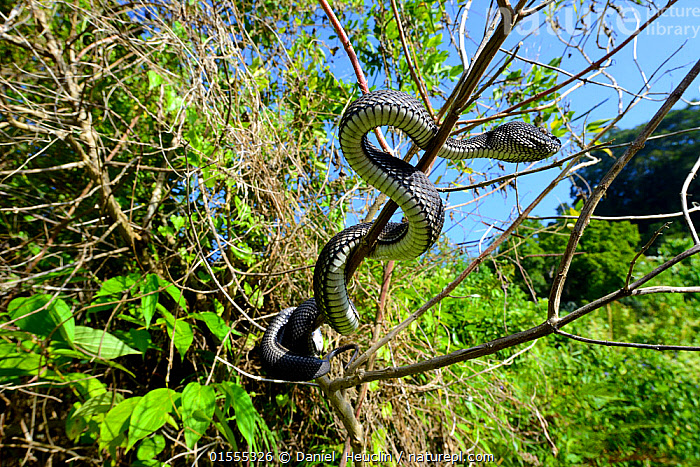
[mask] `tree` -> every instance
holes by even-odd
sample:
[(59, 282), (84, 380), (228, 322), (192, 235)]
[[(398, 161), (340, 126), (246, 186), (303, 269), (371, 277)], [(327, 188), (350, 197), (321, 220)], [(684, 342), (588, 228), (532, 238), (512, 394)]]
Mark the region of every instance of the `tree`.
[[(639, 228), (642, 240), (647, 239), (660, 227), (664, 219), (642, 217), (682, 211), (680, 194), (687, 175), (695, 163), (700, 146), (694, 132), (700, 125), (700, 113), (696, 107), (689, 106), (684, 109), (671, 111), (658, 127), (653, 138), (647, 140), (641, 154), (629, 163), (610, 187), (596, 211), (596, 215), (614, 217), (628, 216)], [(600, 151), (595, 154), (601, 159), (600, 163), (583, 168), (580, 173), (587, 185), (576, 183), (572, 188), (572, 197), (586, 199), (588, 187), (595, 187), (602, 177), (622, 154), (624, 148), (644, 129), (641, 125), (633, 129), (627, 130), (615, 129), (605, 136), (606, 140), (614, 142), (616, 147), (609, 150), (611, 154)], [(674, 222), (664, 234), (688, 235), (688, 227), (681, 217), (670, 217)], [(686, 194), (691, 207), (696, 206), (700, 197), (700, 187), (694, 182)], [(694, 224), (700, 221), (698, 211), (691, 213)]]

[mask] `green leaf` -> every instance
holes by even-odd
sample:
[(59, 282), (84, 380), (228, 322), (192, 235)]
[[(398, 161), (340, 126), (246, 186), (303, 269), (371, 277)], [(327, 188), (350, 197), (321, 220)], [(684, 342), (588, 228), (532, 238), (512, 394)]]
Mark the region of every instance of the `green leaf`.
[(562, 59), (562, 57), (554, 57), (548, 64), (551, 66), (556, 67), (560, 66)]
[(240, 243), (242, 244), (234, 245), (231, 251), (237, 258), (243, 261), (248, 265), (252, 265), (255, 261), (255, 257), (253, 251), (249, 245)]
[(180, 319), (176, 319), (174, 325), (174, 329), (168, 327), (170, 336), (173, 339), (175, 348), (177, 349), (183, 359), (184, 359), (186, 353), (193, 341), (193, 333), (190, 324)]
[(178, 287), (171, 283), (159, 277), (158, 276), (158, 281), (159, 287), (163, 288), (173, 299), (182, 309), (187, 310), (187, 304), (182, 292)]
[(386, 401), (381, 405), (380, 410), (383, 417), (387, 419), (391, 419), (392, 417), (393, 411), (393, 407), (390, 401)]
[(130, 347), (110, 333), (83, 326), (76, 326), (74, 344), (88, 353), (88, 354), (98, 356), (104, 359), (112, 359), (131, 354), (139, 354), (140, 352)]
[(121, 394), (112, 392), (105, 392), (89, 399), (78, 408), (72, 415), (74, 417), (90, 418), (95, 415), (109, 412), (110, 410), (123, 401), (123, 397)]
[(519, 69), (514, 71), (509, 72), (505, 79), (507, 81), (515, 81), (520, 79), (522, 75), (522, 70)]
[(144, 438), (162, 427), (169, 418), (170, 414), (175, 411), (175, 407), (179, 402), (180, 394), (168, 388), (158, 388), (146, 394), (136, 405), (130, 418), (128, 436), (127, 451), (133, 447), (138, 441)]
[(176, 232), (182, 229), (186, 222), (186, 218), (183, 216), (174, 215), (170, 217), (170, 221), (175, 229)]
[(62, 383), (70, 383), (71, 387), (76, 388), (84, 398), (91, 398), (103, 394), (107, 392), (107, 387), (103, 382), (98, 379), (82, 373), (65, 373), (59, 376), (61, 377), (55, 380)]
[(134, 285), (135, 281), (131, 277), (123, 276), (118, 276), (109, 279), (103, 283), (100, 289), (96, 294), (96, 296), (115, 295), (121, 295), (125, 290), (129, 289)]
[(602, 119), (594, 121), (586, 125), (586, 132), (589, 133), (595, 133), (599, 131), (601, 127), (602, 127), (608, 122), (612, 119), (610, 118), (606, 118), (608, 119)]
[(141, 288), (143, 295), (141, 298), (141, 310), (146, 324), (146, 328), (149, 328), (153, 315), (154, 317), (159, 296), (159, 287), (158, 276), (154, 274), (148, 274)]
[(149, 83), (148, 87), (149, 91), (156, 87), (160, 86), (164, 81), (164, 79), (154, 71), (153, 70), (149, 70), (147, 74)]
[(165, 447), (165, 437), (159, 434), (156, 434), (150, 438), (144, 440), (139, 447), (136, 454), (138, 459), (142, 461), (146, 461), (154, 459), (157, 455), (161, 453)]
[(133, 329), (129, 329), (128, 335), (123, 336), (123, 337), (129, 345), (134, 347), (142, 353), (145, 353), (151, 346), (151, 336), (148, 330), (142, 329), (135, 329), (131, 328)]
[(14, 344), (4, 344), (0, 346), (0, 377), (4, 381), (12, 380), (18, 377), (34, 375), (38, 375), (47, 363), (46, 359), (35, 353), (30, 353), (23, 351), (17, 351), (17, 346)]
[(172, 29), (178, 37), (182, 39), (186, 39), (188, 35), (187, 34), (187, 30), (183, 24), (179, 21), (174, 21), (173, 24)]
[(183, 106), (184, 100), (182, 97), (169, 93), (165, 93), (166, 105), (166, 112), (170, 113), (179, 111)]
[[(204, 321), (211, 333), (215, 335), (220, 340), (224, 339), (229, 331), (230, 327), (221, 317), (212, 312), (204, 312), (200, 313), (194, 313), (190, 317)], [(240, 333), (234, 330), (230, 331), (236, 335), (240, 335)]]
[(392, 41), (398, 39), (399, 35), (399, 33), (395, 19), (387, 23), (385, 28), (384, 31), (388, 40)]
[(254, 440), (256, 420), (261, 416), (257, 412), (248, 393), (240, 386), (234, 383), (224, 383), (223, 387), (231, 398), (231, 402), (234, 409), (236, 423), (241, 433), (247, 441), (249, 446), (254, 446)]
[[(16, 320), (17, 326), (21, 329), (41, 337), (61, 337), (68, 343), (73, 342), (75, 325), (70, 308), (62, 299), (44, 294), (38, 294), (28, 297), (23, 297), (12, 300), (7, 308), (12, 320)], [(57, 328), (60, 334), (54, 333)]]
[(94, 431), (98, 430), (93, 421), (96, 419), (100, 422), (102, 421), (102, 414), (106, 413), (122, 400), (123, 397), (117, 393), (107, 392), (89, 399), (73, 411), (71, 411), (66, 419), (66, 433), (68, 438), (73, 440), (79, 437), (84, 430), (93, 424)]
[(211, 424), (216, 404), (215, 393), (214, 389), (210, 386), (203, 386), (196, 382), (192, 382), (186, 386), (182, 394), (182, 418), (185, 429), (185, 441), (188, 448), (192, 449)]
[(100, 426), (100, 439), (99, 444), (101, 450), (107, 448), (114, 457), (116, 448), (126, 446), (126, 432), (128, 428), (131, 415), (137, 404), (141, 401), (142, 397), (134, 397), (122, 401), (108, 412)]
[(264, 297), (260, 289), (253, 290), (252, 286), (246, 282), (244, 285), (244, 291), (251, 305), (257, 308), (262, 308)]
[(427, 41), (425, 42), (424, 47), (435, 47), (441, 44), (442, 42), (442, 34), (436, 34), (435, 36), (429, 37)]
[(237, 220), (241, 221), (245, 221), (250, 220), (251, 214), (251, 207), (244, 203), (238, 196), (234, 196), (234, 203), (236, 210), (237, 215), (236, 216)]
[(215, 420), (214, 422), (217, 429), (224, 437), (229, 444), (234, 450), (238, 450), (238, 444), (235, 436), (229, 424), (226, 416), (222, 410), (218, 407), (215, 407)]
[(86, 429), (88, 424), (86, 420), (82, 417), (74, 417), (72, 411), (71, 411), (65, 421), (65, 433), (68, 439), (72, 440), (76, 440)]

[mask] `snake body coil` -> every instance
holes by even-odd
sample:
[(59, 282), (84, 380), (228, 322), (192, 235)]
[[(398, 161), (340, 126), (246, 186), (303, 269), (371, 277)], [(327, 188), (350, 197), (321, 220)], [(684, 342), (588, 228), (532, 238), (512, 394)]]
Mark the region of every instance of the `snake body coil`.
[[(425, 174), (409, 164), (379, 150), (368, 141), (367, 133), (379, 126), (391, 126), (403, 130), (419, 148), (425, 149), (438, 130), (431, 117), (418, 100), (402, 92), (385, 90), (372, 92), (361, 97), (351, 104), (342, 117), (339, 129), (339, 142), (346, 160), (364, 181), (386, 194), (399, 205), (407, 222), (387, 224), (379, 237), (376, 247), (368, 257), (378, 259), (408, 260), (420, 256), (434, 244), (441, 232), (444, 220), (444, 208), (438, 192)], [(333, 237), (321, 252), (314, 270), (314, 297), (296, 308), (286, 308), (272, 320), (262, 339), (261, 350), (263, 365), (272, 377), (289, 381), (306, 381), (325, 375), (330, 369), (330, 360), (339, 353), (355, 346), (347, 346), (334, 350), (320, 359), (317, 355), (320, 351), (318, 328), (324, 321), (341, 334), (351, 334), (359, 325), (359, 315), (348, 296), (345, 279), (345, 268), (348, 260), (370, 229), (371, 222), (349, 227)], [(510, 122), (468, 140), (462, 141), (449, 138), (438, 152), (438, 156), (450, 159), (493, 158), (508, 162), (534, 161), (542, 159), (558, 151), (561, 145), (558, 139), (541, 129), (522, 122)]]

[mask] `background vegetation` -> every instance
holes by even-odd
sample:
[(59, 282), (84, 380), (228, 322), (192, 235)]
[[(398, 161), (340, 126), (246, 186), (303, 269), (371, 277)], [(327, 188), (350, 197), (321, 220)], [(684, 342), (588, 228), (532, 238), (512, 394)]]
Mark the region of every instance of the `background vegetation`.
[[(671, 112), (611, 186), (587, 225), (608, 175), (644, 128), (619, 132), (614, 125), (641, 100), (660, 97), (648, 81), (640, 92), (624, 89), (604, 69), (626, 43), (610, 26), (627, 2), (591, 1), (493, 2), (484, 30), (461, 32), (462, 19), (490, 2), (454, 6), (418, 1), (337, 4), (332, 6), (370, 84), (412, 92), (457, 135), (479, 131), (515, 117), (545, 126), (568, 143), (558, 158), (517, 173), (496, 163), (476, 170), (471, 162), (436, 166), (433, 177), (441, 189), (464, 192), (473, 207), (486, 195), (508, 195), (518, 204), (517, 185), (531, 170), (550, 169), (551, 189), (569, 176), (575, 181), (572, 203), (554, 220), (532, 218), (529, 207), (512, 218), (484, 221), (492, 234), (460, 246), (448, 235), (420, 260), (398, 264), (364, 261), (355, 272), (351, 293), (365, 324), (351, 339), (366, 350), (361, 373), (336, 374), (318, 386), (274, 383), (262, 376), (255, 346), (272, 315), (309, 297), (315, 259), (323, 244), (354, 219), (373, 216), (384, 200), (349, 171), (334, 141), (335, 126), (345, 106), (360, 94), (337, 28), (317, 3), (274, 1), (175, 2), (0, 1), (0, 457), (6, 465), (213, 465), (222, 451), (246, 451), (281, 452), (434, 452), (491, 454), (503, 465), (692, 465), (700, 461), (699, 361), (696, 353), (608, 345), (612, 342), (698, 347), (698, 247), (682, 215), (678, 195), (698, 155), (696, 107)], [(519, 54), (519, 44), (505, 43), (511, 25), (537, 12), (571, 54), (545, 63)], [(590, 121), (570, 108), (566, 99), (586, 82), (620, 100), (619, 112), (604, 121)], [(449, 221), (479, 212), (459, 210), (457, 193), (448, 193)], [(559, 27), (556, 18), (561, 11), (575, 12), (575, 30)], [(653, 22), (660, 6), (638, 1)], [(406, 149), (400, 134), (386, 133), (390, 145)], [(687, 190), (691, 213), (699, 192), (696, 183)], [(659, 237), (653, 235), (668, 218), (675, 222)], [(327, 331), (327, 347), (338, 345), (339, 337)], [(681, 97), (665, 93), (658, 106)], [(584, 47), (588, 40), (597, 44), (594, 56)], [(389, 334), (403, 320), (405, 331)]]

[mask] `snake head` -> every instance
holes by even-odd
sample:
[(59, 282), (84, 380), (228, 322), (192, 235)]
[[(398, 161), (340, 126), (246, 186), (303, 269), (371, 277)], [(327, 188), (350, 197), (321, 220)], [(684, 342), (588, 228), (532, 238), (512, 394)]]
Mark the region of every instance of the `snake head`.
[(519, 121), (513, 121), (504, 124), (494, 129), (487, 133), (490, 145), (496, 150), (509, 156), (503, 157), (496, 157), (502, 160), (507, 160), (512, 162), (529, 161), (535, 161), (543, 159), (550, 156), (555, 153), (561, 148), (561, 141), (543, 128), (535, 126), (531, 124)]
[(541, 134), (543, 138), (544, 144), (549, 150), (549, 156), (557, 152), (561, 149), (562, 144), (560, 140), (552, 134), (542, 127), (537, 127)]

